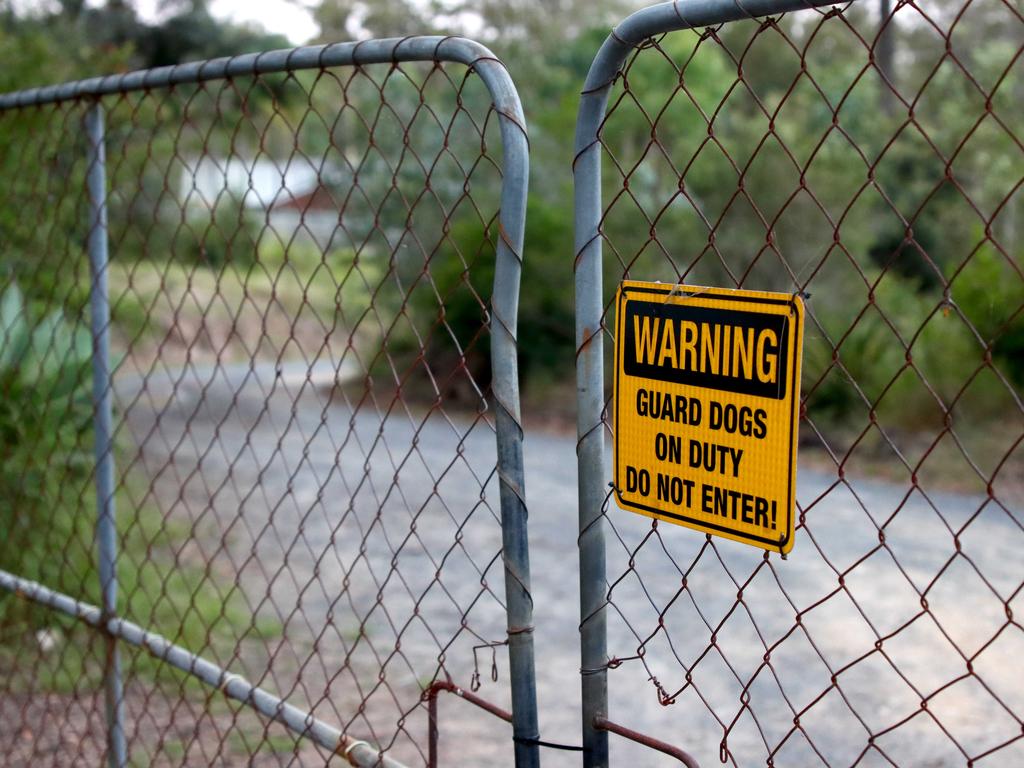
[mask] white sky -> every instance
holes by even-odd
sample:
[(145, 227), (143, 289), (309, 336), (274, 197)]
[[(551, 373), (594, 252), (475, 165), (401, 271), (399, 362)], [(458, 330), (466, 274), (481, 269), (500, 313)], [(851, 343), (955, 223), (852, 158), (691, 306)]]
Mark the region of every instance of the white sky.
[[(307, 42), (320, 32), (307, 5), (311, 0), (213, 0), (210, 5), (211, 13), (215, 18), (243, 23), (252, 22), (261, 25), (269, 31), (285, 35), (294, 44), (299, 45)], [(152, 22), (159, 20), (160, 15), (157, 11), (159, 0), (131, 0), (143, 21)], [(52, 9), (53, 0), (14, 0), (10, 4), (17, 10), (27, 12)], [(101, 5), (104, 0), (90, 0), (89, 6)]]
[[(209, 7), (213, 16), (218, 19), (240, 23), (254, 23), (272, 32), (284, 34), (294, 46), (304, 44), (320, 33), (310, 8), (317, 0), (212, 0)], [(143, 20), (152, 23), (160, 20), (161, 14), (157, 11), (161, 0), (129, 0)], [(472, 15), (463, 13), (453, 20), (442, 16), (437, 21), (457, 20), (466, 34), (473, 35), (482, 33), (480, 20)], [(48, 9), (55, 4), (52, 0), (8, 0), (15, 9), (26, 11)], [(104, 0), (89, 0), (88, 5), (100, 6)]]
[[(308, 8), (301, 2), (293, 0), (213, 0), (210, 5), (211, 14), (216, 18), (240, 23), (251, 22), (261, 25), (269, 31), (285, 35), (294, 45), (303, 44), (316, 35), (319, 31)], [(151, 22), (159, 19), (157, 11), (158, 0), (134, 0), (134, 4), (143, 19)]]

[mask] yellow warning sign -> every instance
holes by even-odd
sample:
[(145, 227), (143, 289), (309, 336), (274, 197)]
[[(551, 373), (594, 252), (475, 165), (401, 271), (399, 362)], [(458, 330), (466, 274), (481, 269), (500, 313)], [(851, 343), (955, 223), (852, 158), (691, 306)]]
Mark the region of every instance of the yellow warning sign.
[(617, 300), (614, 388), (614, 485), (617, 502), (622, 508), (773, 551), (789, 552), (793, 545), (797, 438), (804, 310), (802, 298), (787, 294), (628, 281), (620, 285)]

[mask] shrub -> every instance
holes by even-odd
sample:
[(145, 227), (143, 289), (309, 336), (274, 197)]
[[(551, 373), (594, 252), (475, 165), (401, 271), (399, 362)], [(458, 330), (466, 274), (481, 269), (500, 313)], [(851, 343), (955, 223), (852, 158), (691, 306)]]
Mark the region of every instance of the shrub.
[[(92, 578), (91, 525), (95, 503), (91, 491), (91, 403), (89, 383), (90, 332), (67, 321), (59, 309), (36, 318), (13, 282), (0, 295), (0, 444), (3, 452), (0, 464), (0, 529), (5, 533), (0, 548), (0, 568), (86, 599), (94, 599), (96, 578)], [(0, 615), (9, 621), (17, 609), (0, 596)], [(47, 618), (41, 614), (33, 621), (26, 612), (22, 617), (34, 625)]]

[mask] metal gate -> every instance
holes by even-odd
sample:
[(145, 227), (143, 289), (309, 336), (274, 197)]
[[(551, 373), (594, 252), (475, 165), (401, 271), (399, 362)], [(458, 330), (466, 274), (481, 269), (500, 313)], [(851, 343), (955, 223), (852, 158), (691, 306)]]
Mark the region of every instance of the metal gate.
[[(1019, 686), (1024, 529), (1024, 299), (1023, 18), (1002, 0), (876, 1), (820, 11), (796, 0), (699, 0), (648, 7), (617, 26), (593, 62), (580, 105), (575, 166), (582, 748), (564, 733), (539, 741), (516, 352), (516, 318), (528, 172), (525, 120), (508, 74), (490, 51), (468, 40), (433, 37), (307, 47), (101, 78), (0, 96), (0, 460), (0, 715), (9, 763), (311, 762), (491, 764), (511, 722), (516, 765), (539, 765), (538, 747), (582, 749), (584, 765), (722, 762), (731, 765), (1013, 765), (1024, 761), (1024, 701)], [(795, 547), (788, 560), (616, 510), (604, 447), (611, 430), (608, 378), (616, 285), (624, 278), (801, 293), (807, 306)], [(446, 728), (437, 697), (448, 691), (486, 714)], [(547, 679), (577, 674), (545, 659)]]
[[(504, 66), (484, 46), (458, 37), (373, 40), (239, 56), (11, 93), (0, 98), (4, 274), (0, 275), (0, 398), (4, 400), (0, 629), (6, 762), (203, 763), (243, 756), (281, 765), (339, 754), (356, 766), (437, 760), (437, 694), (488, 686), (485, 695), (512, 698), (512, 715), (491, 706), (485, 719), (468, 720), (492, 742), (509, 738), (494, 714), (511, 719), (518, 765), (537, 765), (531, 605), (515, 333), (528, 173), (526, 128), (518, 96)], [(217, 690), (244, 707), (225, 707)]]
[[(1024, 761), (1020, 602), (1024, 581), (1022, 496), (1024, 273), (1022, 110), (1024, 18), (1012, 4), (964, 2), (855, 3), (827, 10), (809, 10), (816, 2), (712, 0), (661, 4), (636, 13), (611, 32), (590, 69), (579, 110), (575, 160), (579, 508), (584, 765), (609, 765), (609, 731), (646, 746), (614, 740), (623, 764), (653, 765), (667, 742), (700, 759), (736, 765), (1015, 765)], [(807, 309), (795, 547), (788, 559), (620, 511), (612, 500), (605, 444), (612, 431), (609, 382), (616, 287), (625, 278), (804, 294)]]

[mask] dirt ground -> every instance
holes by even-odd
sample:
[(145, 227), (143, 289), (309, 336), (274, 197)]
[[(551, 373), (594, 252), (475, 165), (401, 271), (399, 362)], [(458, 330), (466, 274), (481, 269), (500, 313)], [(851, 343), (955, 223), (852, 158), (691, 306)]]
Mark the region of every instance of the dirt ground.
[[(703, 537), (609, 508), (609, 654), (623, 662), (610, 672), (611, 718), (681, 746), (707, 765), (716, 764), (724, 734), (735, 766), (763, 765), (770, 752), (779, 766), (859, 765), (953, 766), (1008, 741), (986, 764), (1004, 767), (1024, 763), (1016, 713), (1024, 712), (1018, 660), (1024, 652), (1024, 632), (1006, 616), (1023, 609), (1014, 590), (1024, 579), (1020, 509), (1001, 506), (976, 493), (910, 488), (896, 479), (859, 474), (840, 484), (826, 461), (802, 465), (797, 498), (805, 518), (790, 559), (766, 567), (761, 553), (725, 542), (709, 549)], [(508, 707), (507, 664), (503, 647), (504, 615), (493, 435), (489, 420), (328, 396), (302, 373), (222, 369), (164, 381), (127, 382), (118, 394), (160, 514), (193, 525), (198, 550), (208, 560), (208, 588), (236, 587), (250, 614), (278, 623), (256, 654), (247, 643), (220, 662), (411, 766), (425, 762), (426, 712), (419, 699), (423, 684), (445, 672), (467, 689), (479, 677), (482, 697)], [(575, 437), (560, 430), (529, 430), (525, 442), (542, 739), (578, 744), (578, 705)], [(126, 698), (132, 755), (138, 765), (312, 765), (326, 757), (212, 695), (170, 695), (135, 680)], [(0, 701), (0, 741), (11, 765), (97, 765), (103, 748), (99, 695), (52, 693)], [(440, 703), (441, 765), (511, 765), (508, 725), (449, 696)], [(669, 766), (675, 763), (622, 740), (612, 740), (615, 765)], [(579, 753), (549, 751), (546, 766), (577, 766)], [(887, 547), (877, 547), (883, 523)]]

